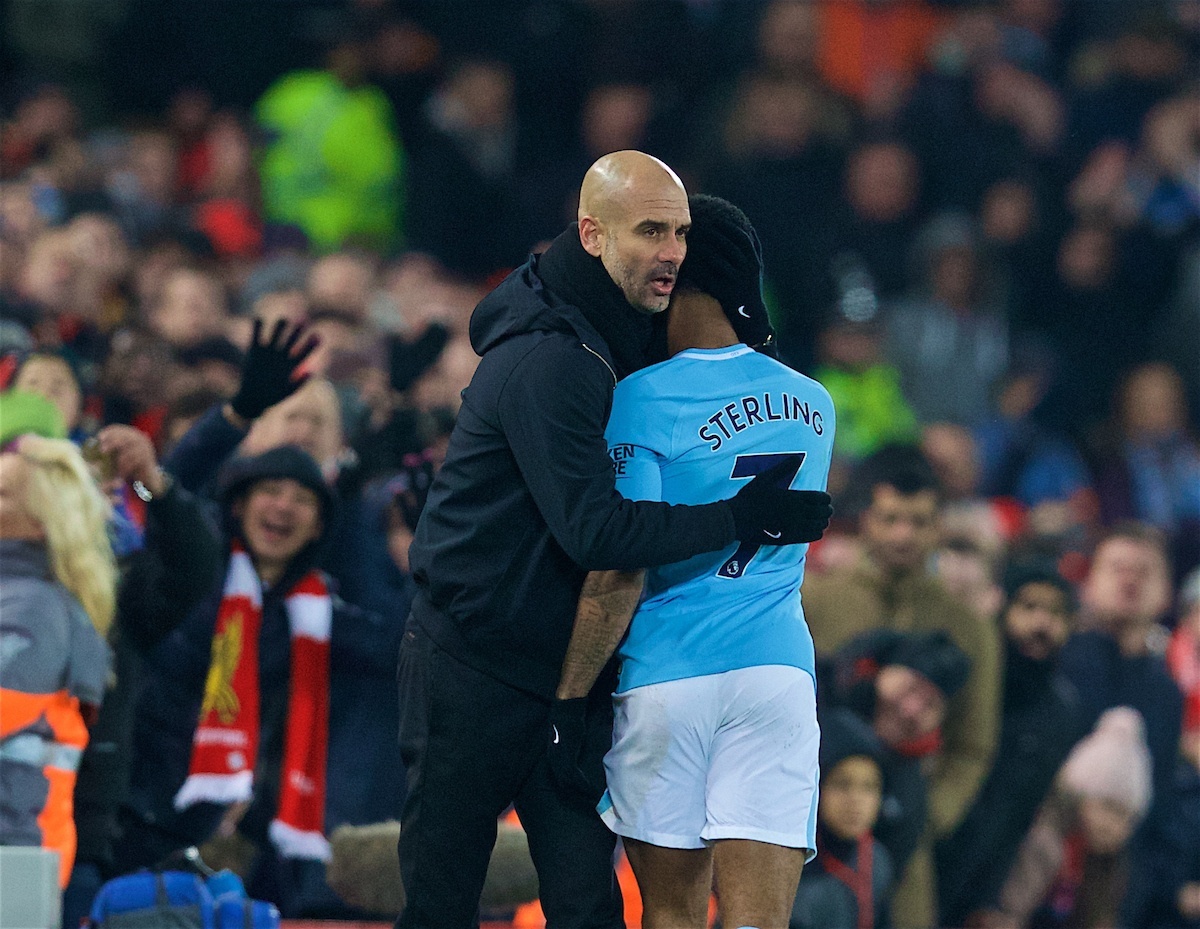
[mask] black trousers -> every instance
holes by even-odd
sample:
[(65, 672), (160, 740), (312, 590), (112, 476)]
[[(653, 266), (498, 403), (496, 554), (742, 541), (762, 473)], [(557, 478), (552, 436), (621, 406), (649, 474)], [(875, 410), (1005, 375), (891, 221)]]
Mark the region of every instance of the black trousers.
[[(528, 836), (531, 855), (539, 877), (539, 896), (549, 929), (624, 929), (623, 906), (613, 867), (615, 838), (586, 799), (561, 793), (550, 778), (546, 755), (549, 702), (507, 685), (460, 662), (438, 647), (411, 618), (400, 649), (399, 668), (401, 753), (407, 772), (408, 788), (398, 849), (407, 904), (396, 923), (397, 929), (466, 929), (479, 925), (479, 901), (496, 836), (498, 817), (513, 804)], [(597, 764), (610, 745), (612, 710), (608, 693), (595, 695), (587, 750), (592, 764)]]

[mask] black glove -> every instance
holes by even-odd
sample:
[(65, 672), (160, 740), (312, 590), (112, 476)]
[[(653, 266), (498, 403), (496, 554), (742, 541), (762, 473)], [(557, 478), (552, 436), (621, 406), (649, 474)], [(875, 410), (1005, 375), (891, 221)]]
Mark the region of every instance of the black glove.
[(297, 346), (306, 329), (303, 324), (297, 324), (285, 335), (287, 323), (284, 319), (277, 320), (269, 337), (264, 341), (262, 337), (262, 321), (255, 318), (251, 343), (243, 362), (239, 389), (230, 402), (233, 411), (244, 420), (253, 420), (261, 416), (265, 410), (290, 396), (309, 378), (307, 374), (296, 379), (295, 372), (318, 344), (318, 337), (313, 333), (298, 350)]
[(788, 490), (785, 484), (796, 474), (802, 459), (799, 455), (791, 455), (753, 479), (727, 501), (734, 518), (736, 538), (741, 542), (764, 545), (783, 545), (812, 542), (820, 538), (828, 525), (833, 511), (830, 494), (822, 491)]
[(550, 708), (547, 756), (552, 780), (565, 791), (583, 797), (590, 805), (598, 802), (603, 792), (603, 788), (594, 783), (581, 767), (581, 759), (585, 749), (587, 727), (586, 722), (588, 697), (581, 697), (563, 700), (555, 699)]
[(392, 388), (399, 392), (405, 391), (427, 370), (437, 361), (449, 340), (450, 334), (448, 329), (440, 324), (434, 323), (429, 326), (421, 336), (411, 343), (397, 338), (389, 342), (389, 377)]

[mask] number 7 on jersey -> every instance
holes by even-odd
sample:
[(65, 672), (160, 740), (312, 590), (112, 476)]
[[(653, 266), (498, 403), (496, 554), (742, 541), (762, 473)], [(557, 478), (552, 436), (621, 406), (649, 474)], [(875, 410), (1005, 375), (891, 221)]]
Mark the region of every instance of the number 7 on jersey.
[[(732, 480), (748, 480), (769, 469), (788, 457), (799, 456), (795, 469), (784, 473), (779, 482), (781, 488), (788, 488), (803, 466), (807, 452), (796, 452), (745, 454), (736, 456), (730, 478)], [(729, 579), (740, 579), (761, 546), (757, 544), (742, 542), (731, 557), (725, 561), (717, 572), (717, 576)]]

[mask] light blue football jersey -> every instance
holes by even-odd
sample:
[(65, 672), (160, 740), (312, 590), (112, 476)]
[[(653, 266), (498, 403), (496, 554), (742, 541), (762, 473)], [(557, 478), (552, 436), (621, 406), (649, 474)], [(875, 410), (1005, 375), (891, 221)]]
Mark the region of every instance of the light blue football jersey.
[[(832, 399), (819, 383), (744, 345), (718, 349), (690, 349), (628, 377), (617, 386), (606, 436), (619, 490), (626, 498), (688, 504), (708, 503), (733, 496), (750, 478), (795, 452), (804, 458), (789, 487), (824, 491), (831, 460), (835, 421)], [(621, 666), (618, 693), (651, 683), (701, 676), (746, 667), (775, 664), (798, 667), (815, 674), (813, 643), (804, 619), (800, 594), (808, 545), (761, 547), (735, 543), (723, 550), (647, 571), (644, 595), (620, 650)]]

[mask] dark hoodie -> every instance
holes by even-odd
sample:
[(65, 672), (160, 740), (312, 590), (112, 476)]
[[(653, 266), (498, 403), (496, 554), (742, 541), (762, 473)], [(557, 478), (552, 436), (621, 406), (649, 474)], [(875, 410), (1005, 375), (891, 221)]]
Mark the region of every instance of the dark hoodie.
[(483, 359), (466, 391), (444, 464), (431, 488), (410, 555), (419, 590), (412, 615), (440, 647), (474, 668), (519, 689), (550, 698), (557, 685), (583, 579), (590, 569), (633, 569), (675, 562), (728, 545), (735, 539), (732, 513), (724, 502), (692, 507), (627, 501), (618, 494), (604, 436), (616, 380), (648, 362), (650, 334), (647, 317), (629, 305), (598, 259), (586, 255), (572, 226), (541, 257), (533, 256), (479, 303), (471, 319), (470, 340)]

